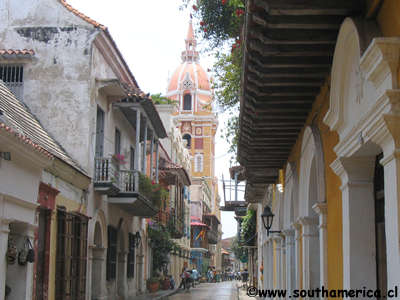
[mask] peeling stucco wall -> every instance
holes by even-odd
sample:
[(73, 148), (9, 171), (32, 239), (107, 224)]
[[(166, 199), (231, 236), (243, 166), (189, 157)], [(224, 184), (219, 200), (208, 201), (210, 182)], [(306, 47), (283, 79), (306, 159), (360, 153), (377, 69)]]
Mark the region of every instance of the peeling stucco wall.
[(24, 93), (23, 100), (31, 110), (39, 119), (45, 128), (84, 169), (88, 170), (90, 165), (88, 159), (90, 125), (91, 114), (90, 97), (91, 55), (92, 43), (99, 31), (70, 12), (56, 0), (2, 0), (0, 6), (0, 47), (8, 49), (32, 49), (36, 52), (34, 58), (24, 64)]

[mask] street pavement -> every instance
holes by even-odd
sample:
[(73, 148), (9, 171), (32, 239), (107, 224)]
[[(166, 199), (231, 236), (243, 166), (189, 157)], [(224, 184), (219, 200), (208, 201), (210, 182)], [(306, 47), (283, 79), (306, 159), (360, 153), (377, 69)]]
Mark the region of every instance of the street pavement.
[(194, 288), (190, 288), (189, 292), (182, 291), (168, 298), (170, 300), (215, 300), (213, 299), (220, 300), (238, 300), (237, 285), (236, 281), (224, 281), (226, 282), (214, 283), (202, 283), (198, 285)]

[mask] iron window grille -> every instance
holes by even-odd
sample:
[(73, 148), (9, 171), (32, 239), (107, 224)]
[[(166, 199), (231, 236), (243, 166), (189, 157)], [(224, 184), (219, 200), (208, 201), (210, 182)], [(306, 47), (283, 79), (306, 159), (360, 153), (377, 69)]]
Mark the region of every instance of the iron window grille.
[(4, 65), (0, 65), (0, 78), (18, 99), (22, 99), (23, 97), (23, 66), (21, 65), (16, 65), (2, 64)]

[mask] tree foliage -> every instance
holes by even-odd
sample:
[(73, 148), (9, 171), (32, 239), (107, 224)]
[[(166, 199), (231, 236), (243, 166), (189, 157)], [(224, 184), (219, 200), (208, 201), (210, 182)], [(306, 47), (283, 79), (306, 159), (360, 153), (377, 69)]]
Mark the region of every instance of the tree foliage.
[(241, 246), (237, 237), (235, 237), (232, 242), (232, 246), (231, 247), (236, 259), (240, 260), (242, 263), (246, 263), (248, 260), (248, 251), (246, 247)]

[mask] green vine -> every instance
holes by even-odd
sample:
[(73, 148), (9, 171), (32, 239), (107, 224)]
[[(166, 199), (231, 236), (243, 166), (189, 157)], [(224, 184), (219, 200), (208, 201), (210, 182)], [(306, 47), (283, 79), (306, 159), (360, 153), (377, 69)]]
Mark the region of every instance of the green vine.
[(159, 208), (160, 206), (162, 201), (167, 199), (169, 196), (169, 192), (159, 184), (154, 181), (150, 180), (147, 176), (140, 173), (139, 178), (139, 191), (149, 199), (155, 207)]
[(248, 209), (246, 216), (243, 217), (241, 225), (241, 239), (244, 245), (250, 246), (254, 246), (255, 245), (256, 237), (256, 229), (257, 225), (256, 220), (256, 211)]

